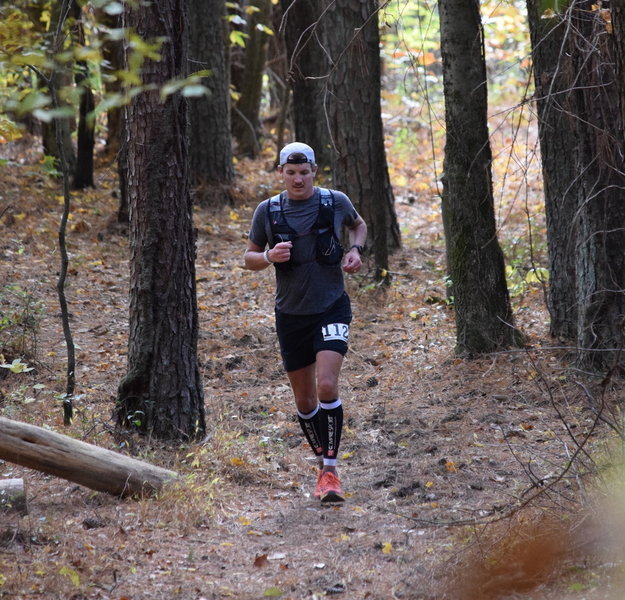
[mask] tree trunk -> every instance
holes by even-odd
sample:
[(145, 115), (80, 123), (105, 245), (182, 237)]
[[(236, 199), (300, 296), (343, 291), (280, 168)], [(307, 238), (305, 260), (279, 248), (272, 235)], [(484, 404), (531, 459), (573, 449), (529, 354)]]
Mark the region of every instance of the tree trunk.
[(242, 77), (237, 83), (237, 87), (240, 97), (233, 112), (232, 118), (233, 133), (238, 143), (238, 153), (253, 158), (259, 155), (260, 149), (259, 137), (260, 133), (259, 116), (262, 86), (268, 40), (268, 34), (260, 29), (264, 26), (271, 27), (271, 0), (251, 0), (250, 6), (258, 10), (249, 14), (245, 52), (245, 62)]
[[(42, 122), (42, 142), (44, 155), (51, 156), (58, 160), (61, 152), (59, 147), (58, 140), (63, 144), (66, 164), (71, 173), (74, 169), (76, 160), (71, 137), (73, 118), (62, 117), (53, 119), (50, 123)], [(50, 75), (50, 81), (40, 81), (40, 85), (56, 90), (65, 89), (69, 90), (73, 83), (72, 72), (73, 64), (55, 65)], [(66, 0), (52, 3), (51, 12), (51, 24), (57, 31), (57, 38), (61, 39), (68, 28), (67, 10), (69, 3), (73, 4), (75, 0)], [(66, 108), (71, 105), (59, 98), (59, 108)], [(58, 52), (63, 48), (59, 47)]]
[(325, 107), (325, 101), (327, 90), (327, 78), (330, 72), (330, 67), (326, 49), (320, 35), (322, 33), (319, 18), (323, 10), (322, 3), (317, 0), (280, 0), (283, 14), (279, 33), (285, 38), (288, 78), (292, 91), (292, 116), (294, 128), (293, 140), (302, 141), (314, 148), (318, 164), (328, 167), (332, 164), (333, 155), (330, 139), (328, 117)]
[(60, 434), (46, 429), (0, 417), (0, 458), (20, 465), (69, 480), (94, 490), (106, 492), (118, 496), (139, 496), (159, 491), (166, 482), (177, 478), (176, 473)]
[(625, 358), (622, 353), (624, 343), (625, 301), (625, 205), (623, 201), (625, 149), (619, 117), (623, 99), (618, 97), (619, 86), (615, 77), (615, 52), (614, 39), (600, 11), (593, 1), (577, 0), (572, 8), (572, 29), (580, 34), (575, 41), (577, 50), (573, 56), (573, 67), (578, 76), (574, 90), (575, 113), (578, 125), (578, 143), (576, 147), (577, 171), (580, 175), (581, 184), (578, 190), (578, 212), (580, 216), (577, 254), (578, 300), (579, 312), (577, 336), (579, 366), (594, 370), (603, 370), (618, 366), (621, 373), (625, 367)]
[[(54, 158), (58, 169), (60, 157), (60, 151), (58, 142), (57, 129), (59, 130), (59, 134), (65, 150), (65, 158), (69, 171), (73, 172), (76, 162), (76, 157), (72, 141), (72, 119), (65, 117), (53, 118), (49, 123), (42, 121), (41, 126), (43, 152), (45, 156), (50, 156)], [(64, 88), (68, 89), (72, 86), (71, 74), (61, 67), (59, 67), (50, 75), (50, 81), (45, 83), (49, 88), (53, 88), (57, 90)], [(67, 108), (67, 103), (60, 103), (58, 108)]]
[[(79, 117), (77, 141), (77, 152), (72, 185), (73, 189), (83, 189), (87, 187), (94, 187), (94, 157), (95, 135), (95, 120), (91, 114), (96, 106), (89, 76), (89, 69), (87, 61), (79, 60), (76, 64), (75, 85), (81, 92), (79, 106)], [(73, 10), (76, 21), (75, 26), (77, 41), (81, 47), (85, 47), (85, 38), (80, 5), (74, 0), (73, 5)]]
[(372, 248), (377, 276), (388, 278), (388, 253), (400, 246), (400, 233), (394, 206), (394, 198), (387, 167), (381, 112), (380, 65), (377, 2), (373, 0), (348, 0), (339, 4), (332, 2), (324, 2), (328, 7), (320, 24), (323, 29), (324, 42), (333, 63), (326, 102), (335, 152), (333, 156), (333, 174), (335, 187), (348, 194), (368, 225), (368, 245)]
[(128, 181), (128, 141), (126, 132), (127, 114), (127, 107), (123, 106), (118, 114), (122, 117), (119, 124), (120, 144), (118, 148), (117, 159), (117, 167), (119, 190), (119, 204), (117, 214), (117, 222), (121, 224), (129, 224), (129, 218)]
[(577, 147), (576, 120), (574, 116), (571, 96), (576, 75), (570, 57), (574, 49), (570, 27), (570, 20), (556, 14), (550, 18), (544, 18), (543, 12), (544, 4), (541, 0), (527, 0), (531, 39), (538, 127), (542, 163), (547, 231), (549, 266), (549, 286), (548, 303), (551, 335), (566, 340), (575, 340), (577, 329), (577, 309), (575, 248), (579, 223), (577, 216), (577, 191), (580, 184), (574, 154), (571, 150)]
[[(123, 56), (124, 48), (121, 40), (113, 40), (107, 36), (103, 42), (102, 49), (102, 55), (105, 62), (101, 67), (103, 78), (103, 84), (107, 95), (119, 94), (122, 90), (121, 80), (114, 72), (123, 70), (124, 60)], [(107, 109), (106, 153), (109, 158), (119, 160), (118, 155), (123, 134), (122, 130), (123, 120), (123, 109), (120, 105)], [(122, 22), (118, 15), (112, 16), (102, 11), (97, 13), (98, 21), (109, 28), (113, 29), (122, 27)]]
[(163, 0), (157, 4), (145, 4), (129, 10), (129, 23), (142, 38), (163, 37), (159, 63), (148, 59), (143, 67), (143, 83), (157, 88), (138, 95), (128, 108), (128, 193), (130, 212), (130, 326), (128, 360), (128, 373), (119, 386), (116, 410), (119, 424), (164, 439), (182, 439), (202, 435), (205, 430), (203, 394), (197, 359), (198, 320), (195, 277), (195, 240), (192, 219), (192, 205), (188, 181), (187, 105), (181, 94), (175, 92), (162, 102), (158, 91), (169, 79), (187, 76), (187, 26), (186, 3), (181, 0)]
[(625, 0), (613, 0), (611, 4), (612, 24), (614, 29), (615, 61), (617, 91), (619, 102), (619, 132), (620, 139), (625, 139)]
[(495, 351), (519, 343), (519, 335), (514, 327), (506, 281), (503, 255), (497, 240), (491, 177), (491, 154), (487, 122), (487, 94), (482, 25), (478, 0), (439, 0), (446, 122), (446, 137), (442, 205), (449, 274), (451, 278), (456, 324), (456, 353), (463, 355)]
[(200, 202), (216, 205), (222, 205), (230, 199), (225, 187), (232, 183), (234, 176), (230, 126), (229, 80), (230, 82), (225, 35), (225, 0), (191, 0), (189, 4), (190, 18), (190, 71), (209, 69), (211, 74), (201, 82), (210, 90), (210, 95), (189, 99), (190, 133), (190, 169), (192, 185), (197, 186), (196, 197)]

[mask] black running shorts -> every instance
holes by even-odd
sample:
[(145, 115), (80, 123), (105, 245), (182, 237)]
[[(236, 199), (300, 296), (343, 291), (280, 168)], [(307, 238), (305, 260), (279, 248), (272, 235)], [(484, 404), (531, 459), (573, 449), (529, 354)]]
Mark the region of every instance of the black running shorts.
[(316, 360), (316, 353), (322, 350), (331, 350), (345, 355), (348, 348), (349, 327), (352, 317), (350, 300), (345, 292), (325, 313), (311, 315), (294, 315), (282, 313), (276, 310), (276, 328), (284, 367), (286, 371), (294, 371), (313, 364)]

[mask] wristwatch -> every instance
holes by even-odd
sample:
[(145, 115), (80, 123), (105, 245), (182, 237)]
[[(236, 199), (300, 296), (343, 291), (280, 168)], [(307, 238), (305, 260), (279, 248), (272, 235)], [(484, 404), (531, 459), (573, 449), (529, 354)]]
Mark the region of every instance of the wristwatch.
[(364, 251), (364, 247), (360, 245), (355, 244), (350, 247), (350, 250), (354, 248), (358, 250), (359, 254), (361, 254), (362, 255)]

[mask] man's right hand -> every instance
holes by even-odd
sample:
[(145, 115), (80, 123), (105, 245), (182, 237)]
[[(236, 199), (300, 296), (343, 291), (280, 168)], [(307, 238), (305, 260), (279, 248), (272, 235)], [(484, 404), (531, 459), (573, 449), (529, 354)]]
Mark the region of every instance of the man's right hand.
[(269, 251), (268, 255), (271, 261), (275, 263), (280, 263), (287, 262), (290, 258), (292, 243), (290, 240), (285, 242), (279, 242)]

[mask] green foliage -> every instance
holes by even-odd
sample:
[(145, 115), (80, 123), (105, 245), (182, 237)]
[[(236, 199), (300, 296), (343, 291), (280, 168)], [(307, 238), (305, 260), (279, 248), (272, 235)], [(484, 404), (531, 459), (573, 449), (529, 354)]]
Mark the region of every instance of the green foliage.
[(533, 287), (539, 287), (547, 283), (549, 276), (548, 268), (537, 267), (525, 268), (506, 265), (506, 274), (507, 284), (509, 292), (512, 297), (518, 296), (526, 292)]
[(27, 363), (23, 363), (20, 358), (16, 358), (10, 363), (4, 362), (0, 363), (0, 368), (7, 369), (13, 373), (22, 373), (31, 371), (34, 369), (31, 367), (29, 367)]
[(203, 70), (192, 74), (184, 79), (174, 80), (167, 83), (160, 89), (161, 99), (163, 100), (168, 96), (176, 92), (181, 91), (183, 96), (188, 97), (194, 97), (204, 95), (209, 95), (210, 91), (207, 87), (201, 84), (201, 78), (209, 76), (211, 72), (208, 70)]
[(6, 285), (0, 291), (0, 353), (10, 360), (14, 357), (27, 357), (32, 358), (36, 357), (37, 341), (37, 335), (39, 327), (39, 317), (44, 307), (28, 292), (16, 285)]
[(540, 14), (543, 15), (543, 18), (550, 18), (565, 11), (569, 3), (569, 0), (540, 0), (539, 6)]
[(53, 156), (48, 155), (44, 155), (40, 162), (41, 166), (41, 170), (47, 175), (53, 177), (59, 177), (63, 175), (58, 169), (57, 159)]
[[(53, 51), (53, 32), (58, 24), (52, 22), (53, 14), (51, 1), (30, 5), (28, 0), (19, 0), (12, 6), (0, 6), (0, 140), (10, 141), (21, 137), (21, 128), (18, 121), (29, 114), (46, 123), (59, 118), (69, 118), (75, 115), (83, 87), (75, 84), (75, 74), (87, 64), (89, 76), (88, 83), (95, 92), (99, 102), (90, 118), (95, 119), (105, 111), (128, 104), (136, 95), (148, 90), (156, 89), (156, 85), (145, 85), (142, 80), (142, 71), (146, 60), (159, 61), (163, 38), (145, 39), (127, 28), (111, 28), (100, 22), (102, 15), (120, 15), (124, 9), (123, 4), (115, 0), (92, 0), (82, 3), (90, 7), (82, 12), (83, 26), (86, 36), (84, 43), (78, 44), (71, 36), (71, 19), (65, 25), (64, 43), (58, 52)], [(207, 94), (208, 90), (200, 82), (200, 78), (209, 74), (202, 72), (168, 82), (162, 89), (161, 97), (164, 101), (173, 92), (189, 97)], [(102, 51), (108, 42), (118, 42), (124, 40), (127, 68), (113, 72), (105, 59)], [(58, 81), (70, 81), (57, 90), (61, 105), (55, 109), (48, 85), (54, 75)], [(115, 80), (121, 83), (119, 92), (107, 93), (103, 84)]]

